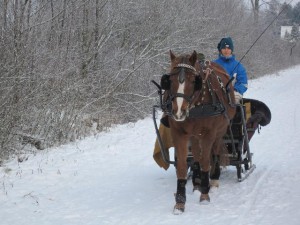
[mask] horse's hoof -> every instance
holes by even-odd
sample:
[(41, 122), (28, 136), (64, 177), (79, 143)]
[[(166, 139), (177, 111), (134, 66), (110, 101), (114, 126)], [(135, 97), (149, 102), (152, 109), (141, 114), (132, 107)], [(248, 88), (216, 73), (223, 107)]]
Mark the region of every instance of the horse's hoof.
[(175, 207), (174, 205), (173, 214), (175, 215), (179, 215), (183, 213), (185, 209), (185, 204), (183, 203), (176, 203)]
[(193, 192), (196, 191), (200, 191), (200, 185), (195, 185), (193, 188)]
[(201, 194), (200, 199), (200, 203), (203, 204), (208, 204), (210, 202), (210, 198), (208, 194)]
[(215, 187), (219, 188), (219, 180), (210, 180), (210, 185), (211, 187)]

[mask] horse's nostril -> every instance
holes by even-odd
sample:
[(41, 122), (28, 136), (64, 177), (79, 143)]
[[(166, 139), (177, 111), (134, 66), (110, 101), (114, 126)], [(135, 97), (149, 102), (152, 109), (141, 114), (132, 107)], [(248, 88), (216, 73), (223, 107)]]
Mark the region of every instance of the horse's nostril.
[(180, 114), (181, 118), (185, 118), (186, 114), (186, 110), (182, 111), (181, 112), (181, 116)]
[(175, 115), (177, 114), (176, 110), (172, 110), (172, 114)]
[(173, 110), (172, 109), (172, 114), (173, 118), (177, 121), (184, 121), (186, 119), (187, 111), (185, 110), (182, 111), (182, 110), (177, 111)]

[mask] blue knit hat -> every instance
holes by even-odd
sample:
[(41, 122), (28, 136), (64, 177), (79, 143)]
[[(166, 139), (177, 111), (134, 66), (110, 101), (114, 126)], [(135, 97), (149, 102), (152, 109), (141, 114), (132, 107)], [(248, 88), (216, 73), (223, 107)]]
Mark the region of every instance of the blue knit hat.
[(227, 38), (222, 38), (217, 47), (220, 53), (221, 49), (227, 48), (226, 47), (231, 49), (233, 53), (234, 48), (232, 39), (230, 38), (232, 37), (225, 37)]

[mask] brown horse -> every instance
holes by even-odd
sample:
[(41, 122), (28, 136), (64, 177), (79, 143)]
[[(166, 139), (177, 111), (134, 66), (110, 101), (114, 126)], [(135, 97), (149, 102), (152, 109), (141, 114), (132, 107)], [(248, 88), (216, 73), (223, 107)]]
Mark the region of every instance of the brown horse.
[[(230, 78), (226, 73), (223, 68), (215, 63), (206, 61), (204, 65), (199, 63), (197, 59), (197, 54), (195, 51), (190, 55), (184, 55), (176, 56), (170, 50), (171, 66), (170, 73), (164, 79), (163, 83), (167, 84), (166, 98), (172, 103), (172, 107), (169, 113), (169, 121), (172, 137), (176, 151), (177, 157), (177, 191), (175, 195), (176, 203), (174, 209), (175, 214), (184, 212), (186, 199), (185, 187), (187, 179), (187, 163), (186, 159), (188, 151), (188, 142), (192, 139), (192, 151), (194, 159), (193, 182), (194, 188), (201, 191), (200, 201), (210, 201), (209, 194), (210, 185), (209, 180), (209, 174), (212, 156), (218, 156), (222, 143), (224, 134), (225, 134), (230, 121), (235, 116), (235, 105), (230, 103), (234, 101), (233, 88), (230, 83), (228, 91), (225, 87)], [(218, 179), (218, 174), (215, 178)]]

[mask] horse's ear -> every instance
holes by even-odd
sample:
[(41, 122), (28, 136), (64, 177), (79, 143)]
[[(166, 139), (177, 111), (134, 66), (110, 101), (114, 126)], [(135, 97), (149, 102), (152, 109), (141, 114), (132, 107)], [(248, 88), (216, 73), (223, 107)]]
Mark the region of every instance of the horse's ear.
[(171, 61), (175, 60), (176, 57), (172, 51), (173, 50), (168, 51), (170, 52), (170, 55)]
[(190, 61), (192, 65), (196, 65), (195, 64), (197, 60), (197, 52), (194, 50), (192, 54), (189, 59), (189, 61)]

